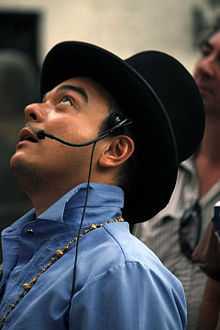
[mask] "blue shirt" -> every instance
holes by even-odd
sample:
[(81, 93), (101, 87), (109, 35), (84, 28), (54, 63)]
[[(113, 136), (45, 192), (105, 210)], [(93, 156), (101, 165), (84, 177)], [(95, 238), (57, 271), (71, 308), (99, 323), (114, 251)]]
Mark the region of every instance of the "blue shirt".
[[(80, 223), (85, 196), (86, 184), (81, 184), (66, 194), (43, 213), (36, 218), (34, 210), (30, 211), (2, 233), (3, 255), (2, 297), (0, 309), (0, 319), (7, 317), (1, 329), (20, 330), (113, 330), (174, 330), (185, 329), (186, 317), (186, 310), (184, 294), (180, 282), (168, 271), (151, 251), (129, 232), (129, 225), (125, 222), (116, 222), (107, 224), (84, 235), (79, 242), (78, 259), (76, 271), (75, 292), (71, 295), (75, 254), (75, 246), (39, 276), (38, 280), (22, 299), (16, 304), (18, 297), (24, 290), (22, 285), (30, 281), (48, 262), (54, 254), (55, 250), (61, 248), (76, 235)], [(121, 189), (115, 186), (96, 184), (90, 184), (88, 203), (83, 227), (103, 223), (112, 218), (120, 215), (123, 207), (123, 193)], [(16, 305), (9, 314), (10, 304)]]

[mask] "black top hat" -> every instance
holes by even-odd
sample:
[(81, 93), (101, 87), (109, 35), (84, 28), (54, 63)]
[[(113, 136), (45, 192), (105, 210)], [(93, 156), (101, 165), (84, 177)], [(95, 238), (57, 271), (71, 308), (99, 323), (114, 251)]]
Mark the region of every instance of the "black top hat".
[(202, 138), (204, 126), (204, 115), (202, 101), (197, 87), (193, 79), (186, 69), (175, 59), (168, 55), (157, 51), (147, 51), (135, 55), (125, 61), (108, 51), (94, 45), (82, 42), (67, 41), (55, 45), (46, 56), (41, 73), (41, 94), (43, 95), (63, 81), (70, 78), (83, 76), (92, 78), (103, 86), (115, 99), (123, 111), (133, 122), (132, 130), (135, 138), (135, 145), (136, 173), (130, 183), (130, 189), (125, 192), (125, 204), (124, 213), (130, 223), (142, 222), (150, 218), (161, 210), (168, 202), (175, 185), (179, 163), (190, 156), (197, 149)]

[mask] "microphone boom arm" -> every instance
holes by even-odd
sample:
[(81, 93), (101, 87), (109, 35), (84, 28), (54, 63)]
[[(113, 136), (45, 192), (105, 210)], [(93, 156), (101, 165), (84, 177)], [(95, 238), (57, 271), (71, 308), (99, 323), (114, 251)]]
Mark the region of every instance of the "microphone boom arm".
[(38, 138), (39, 139), (43, 139), (47, 137), (47, 138), (55, 140), (65, 145), (73, 147), (82, 147), (87, 146), (96, 142), (112, 134), (115, 130), (132, 124), (132, 121), (126, 118), (111, 128), (103, 132), (95, 138), (89, 141), (79, 144), (77, 144), (71, 143), (55, 136), (51, 134), (47, 133), (43, 130), (38, 131), (36, 134)]

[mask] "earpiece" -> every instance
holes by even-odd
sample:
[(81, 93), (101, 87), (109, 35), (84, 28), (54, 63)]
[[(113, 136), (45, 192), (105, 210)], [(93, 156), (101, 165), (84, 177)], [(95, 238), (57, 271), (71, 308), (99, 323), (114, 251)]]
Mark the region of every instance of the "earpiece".
[(113, 132), (120, 131), (118, 130), (126, 127), (132, 124), (132, 121), (124, 116), (123, 114), (116, 112), (112, 112), (107, 119), (106, 128), (103, 132), (99, 134), (99, 137), (105, 137), (113, 133)]

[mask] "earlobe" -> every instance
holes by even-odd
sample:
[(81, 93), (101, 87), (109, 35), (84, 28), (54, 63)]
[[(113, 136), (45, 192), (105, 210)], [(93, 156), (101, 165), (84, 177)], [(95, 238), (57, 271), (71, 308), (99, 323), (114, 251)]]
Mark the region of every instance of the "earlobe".
[(130, 137), (124, 135), (120, 135), (120, 136), (115, 137), (110, 140), (99, 160), (99, 165), (102, 167), (116, 167), (124, 163), (133, 154), (134, 150), (135, 147), (134, 142)]

